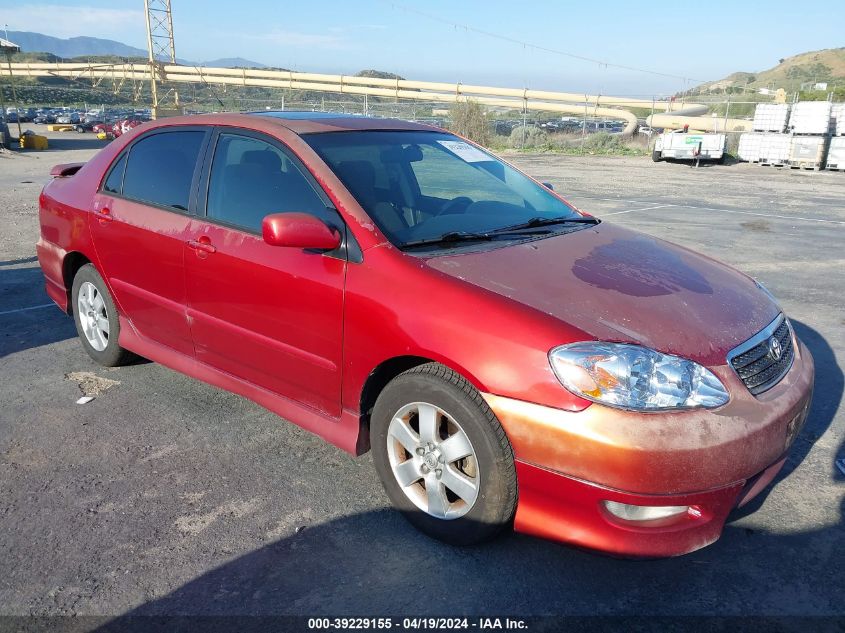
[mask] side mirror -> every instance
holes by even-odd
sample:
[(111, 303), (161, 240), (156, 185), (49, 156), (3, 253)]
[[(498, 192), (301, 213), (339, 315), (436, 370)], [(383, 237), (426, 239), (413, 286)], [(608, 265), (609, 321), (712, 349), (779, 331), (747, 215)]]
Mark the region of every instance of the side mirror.
[(296, 212), (271, 214), (265, 217), (262, 223), (262, 234), (264, 240), (268, 245), (329, 251), (338, 248), (341, 243), (341, 234), (313, 215)]
[(548, 189), (552, 191), (554, 191), (554, 187), (552, 183), (548, 182), (542, 182), (541, 184)]

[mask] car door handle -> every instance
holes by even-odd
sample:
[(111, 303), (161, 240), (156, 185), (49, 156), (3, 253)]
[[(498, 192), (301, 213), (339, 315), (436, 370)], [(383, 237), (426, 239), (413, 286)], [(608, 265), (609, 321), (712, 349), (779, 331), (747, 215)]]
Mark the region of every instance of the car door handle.
[(94, 214), (99, 220), (100, 224), (104, 224), (110, 222), (114, 219), (109, 208), (105, 207), (101, 209), (94, 210)]
[(196, 251), (206, 253), (212, 253), (216, 252), (216, 248), (211, 244), (209, 238), (202, 237), (198, 240), (189, 240), (187, 243), (188, 247)]

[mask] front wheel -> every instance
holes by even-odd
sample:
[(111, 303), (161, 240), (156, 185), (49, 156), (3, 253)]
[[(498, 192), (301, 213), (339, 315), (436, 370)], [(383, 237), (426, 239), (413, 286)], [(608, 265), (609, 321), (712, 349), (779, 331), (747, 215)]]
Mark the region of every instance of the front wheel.
[(80, 268), (73, 280), (72, 293), (72, 303), (75, 323), (79, 337), (86, 352), (99, 364), (110, 367), (126, 364), (133, 359), (134, 355), (118, 345), (118, 341), (120, 326), (114, 302), (103, 279), (92, 264), (86, 264)]
[(658, 162), (662, 159), (662, 155), (660, 151), (656, 150), (653, 150), (651, 156), (653, 162)]
[(512, 448), (498, 420), (477, 391), (463, 378), (440, 364), (429, 363), (404, 372), (389, 383), (378, 397), (371, 418), (371, 442), (375, 467), (392, 502), (414, 526), (430, 536), (452, 544), (467, 545), (489, 540), (512, 522), (517, 500), (516, 475)]

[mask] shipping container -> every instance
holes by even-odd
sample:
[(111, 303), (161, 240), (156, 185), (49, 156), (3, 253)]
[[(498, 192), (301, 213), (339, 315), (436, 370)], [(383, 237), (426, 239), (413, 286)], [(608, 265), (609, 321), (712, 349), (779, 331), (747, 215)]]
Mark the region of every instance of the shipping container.
[(832, 133), (838, 136), (845, 136), (845, 103), (834, 103), (831, 108), (831, 129)]
[(759, 132), (748, 132), (740, 135), (739, 140), (737, 155), (740, 160), (750, 162), (758, 162), (760, 159), (760, 151), (763, 133)]
[(787, 165), (789, 162), (793, 136), (790, 134), (766, 133), (761, 135), (759, 152), (760, 152), (759, 163), (764, 164), (778, 166)]
[(792, 136), (789, 159), (789, 166), (794, 167), (819, 170), (823, 166), (828, 143), (829, 137), (825, 136)]
[(752, 127), (753, 131), (772, 132), (783, 132), (786, 128), (788, 121), (790, 108), (789, 104), (773, 104), (761, 103), (756, 106)]
[(828, 152), (827, 161), (827, 169), (836, 170), (845, 170), (845, 136), (839, 136), (831, 139)]
[(819, 135), (824, 135), (829, 133), (831, 125), (831, 103), (826, 101), (806, 101), (793, 104), (791, 110), (788, 127), (790, 131), (796, 134)]

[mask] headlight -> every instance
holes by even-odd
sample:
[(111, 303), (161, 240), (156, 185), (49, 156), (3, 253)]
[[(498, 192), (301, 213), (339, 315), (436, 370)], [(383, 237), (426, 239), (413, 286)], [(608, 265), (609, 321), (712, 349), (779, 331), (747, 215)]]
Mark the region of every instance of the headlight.
[(557, 347), (549, 353), (550, 364), (558, 380), (571, 392), (586, 399), (619, 408), (644, 411), (655, 411), (671, 409), (712, 408), (725, 404), (730, 397), (718, 378), (706, 368), (692, 361), (675, 356), (663, 354), (637, 345), (603, 342), (580, 342)]

